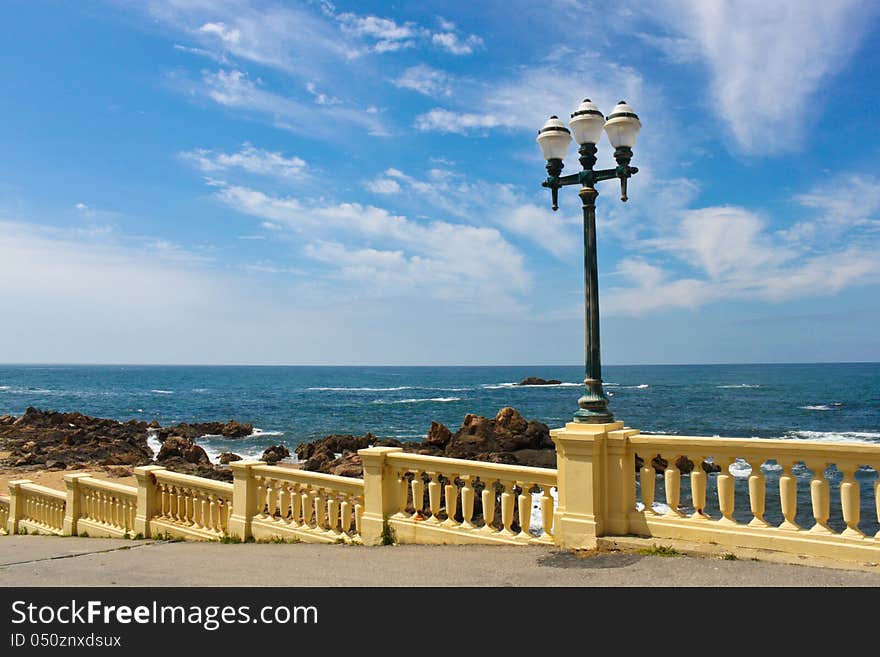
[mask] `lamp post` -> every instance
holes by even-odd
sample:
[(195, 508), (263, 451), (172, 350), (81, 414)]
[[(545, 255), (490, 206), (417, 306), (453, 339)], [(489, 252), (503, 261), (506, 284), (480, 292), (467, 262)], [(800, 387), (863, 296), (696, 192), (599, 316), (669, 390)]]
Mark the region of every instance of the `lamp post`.
[[(586, 98), (571, 116), (568, 129), (557, 116), (552, 116), (538, 132), (537, 140), (547, 164), (548, 177), (541, 185), (551, 190), (553, 211), (558, 210), (558, 191), (560, 187), (579, 184), (583, 210), (585, 306), (585, 393), (578, 401), (579, 410), (574, 414), (574, 421), (585, 423), (613, 423), (613, 415), (608, 408), (608, 399), (603, 389), (601, 371), (595, 207), (595, 200), (598, 194), (595, 188), (597, 182), (616, 178), (620, 180), (621, 201), (627, 201), (627, 179), (639, 170), (629, 166), (641, 123), (632, 108), (624, 101), (619, 102), (608, 117), (604, 117), (593, 102)], [(618, 166), (612, 169), (595, 170), (597, 147), (603, 128), (615, 150), (614, 156)], [(572, 131), (578, 144), (582, 171), (562, 177), (563, 161), (572, 140)]]

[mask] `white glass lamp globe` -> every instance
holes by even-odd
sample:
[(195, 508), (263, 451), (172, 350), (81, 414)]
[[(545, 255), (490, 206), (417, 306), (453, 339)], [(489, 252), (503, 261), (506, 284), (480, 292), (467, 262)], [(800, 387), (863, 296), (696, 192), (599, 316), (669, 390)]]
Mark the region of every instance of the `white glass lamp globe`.
[(635, 145), (641, 124), (639, 119), (629, 104), (622, 100), (616, 105), (608, 116), (604, 126), (610, 142), (615, 148), (626, 147), (632, 149)]
[(571, 141), (571, 135), (569, 130), (558, 117), (554, 115), (549, 118), (542, 128), (538, 131), (538, 135), (536, 140), (540, 147), (545, 160), (558, 159), (564, 159), (568, 151)]
[(571, 116), (569, 124), (575, 140), (579, 144), (591, 143), (592, 144), (597, 144), (601, 137), (603, 128), (605, 124), (605, 118), (594, 103), (589, 99), (585, 99)]

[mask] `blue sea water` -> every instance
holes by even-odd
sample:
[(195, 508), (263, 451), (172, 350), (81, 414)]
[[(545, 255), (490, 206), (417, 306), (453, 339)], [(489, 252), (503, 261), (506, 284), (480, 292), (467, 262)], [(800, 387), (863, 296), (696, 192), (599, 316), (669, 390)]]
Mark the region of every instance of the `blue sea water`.
[[(258, 429), (251, 437), (234, 440), (207, 436), (201, 443), (212, 457), (227, 449), (245, 456), (257, 456), (270, 444), (284, 443), (292, 450), (298, 443), (333, 433), (365, 433), (405, 440), (421, 440), (434, 419), (455, 430), (468, 412), (493, 417), (503, 406), (515, 406), (524, 416), (557, 427), (570, 420), (581, 392), (583, 366), (437, 367), (285, 367), (0, 365), (0, 413), (21, 414), (29, 406), (120, 419), (158, 420), (162, 425), (184, 422), (234, 419), (253, 423)], [(848, 364), (607, 366), (603, 373), (615, 416), (645, 433), (864, 442), (880, 445), (880, 363)], [(870, 487), (876, 474), (861, 472), (863, 521), (876, 532), (876, 519)], [(513, 385), (529, 375), (562, 380), (563, 385), (523, 387)], [(741, 504), (746, 478), (737, 479), (737, 510), (748, 510), (747, 500)], [(809, 513), (809, 494), (802, 490), (798, 514)], [(768, 511), (775, 503), (768, 493)], [(658, 485), (658, 498), (662, 500), (662, 485)]]

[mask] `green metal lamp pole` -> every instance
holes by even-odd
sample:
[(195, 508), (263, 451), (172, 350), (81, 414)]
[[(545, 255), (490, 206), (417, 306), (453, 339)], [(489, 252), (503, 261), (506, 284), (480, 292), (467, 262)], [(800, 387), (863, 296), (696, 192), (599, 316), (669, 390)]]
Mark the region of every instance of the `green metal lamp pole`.
[[(578, 401), (579, 410), (574, 414), (574, 421), (585, 423), (612, 423), (614, 418), (608, 407), (608, 399), (602, 386), (595, 204), (597, 195), (596, 182), (618, 178), (621, 186), (621, 201), (627, 201), (627, 180), (639, 170), (628, 165), (632, 158), (632, 147), (641, 124), (630, 106), (621, 100), (607, 120), (587, 98), (572, 116), (571, 126), (580, 145), (579, 151), (582, 170), (576, 174), (560, 176), (563, 166), (562, 160), (571, 140), (570, 132), (556, 116), (551, 117), (538, 134), (538, 140), (547, 161), (548, 178), (541, 185), (552, 190), (552, 210), (558, 210), (558, 188), (570, 185), (582, 185), (579, 194), (582, 201), (584, 242), (585, 368), (585, 393)], [(597, 145), (603, 127), (615, 147), (615, 159), (619, 165), (613, 169), (595, 170)]]

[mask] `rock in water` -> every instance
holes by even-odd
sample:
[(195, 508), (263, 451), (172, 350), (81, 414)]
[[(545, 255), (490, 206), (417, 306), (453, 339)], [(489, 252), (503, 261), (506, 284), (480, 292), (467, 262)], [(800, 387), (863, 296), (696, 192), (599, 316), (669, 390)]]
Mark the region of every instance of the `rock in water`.
[(219, 455), (218, 461), (220, 465), (228, 465), (229, 463), (242, 460), (241, 456), (231, 452), (224, 452)]
[(210, 464), (210, 460), (205, 450), (190, 439), (182, 436), (169, 436), (162, 444), (162, 446), (156, 458), (157, 464), (164, 464), (164, 462), (172, 459), (179, 458), (188, 463), (197, 464)]
[(274, 464), (281, 460), (290, 456), (289, 450), (283, 445), (269, 446), (263, 453), (260, 459), (270, 464)]
[(538, 377), (527, 377), (518, 383), (517, 385), (524, 386), (549, 385), (557, 385), (563, 383), (559, 380), (552, 379), (548, 380)]

